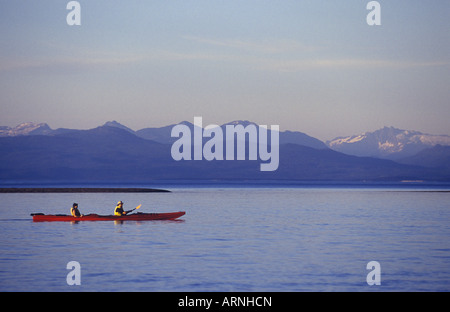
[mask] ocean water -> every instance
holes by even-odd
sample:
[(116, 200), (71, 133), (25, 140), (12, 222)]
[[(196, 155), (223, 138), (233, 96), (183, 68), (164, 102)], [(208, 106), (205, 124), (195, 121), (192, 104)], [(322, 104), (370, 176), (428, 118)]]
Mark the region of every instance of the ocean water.
[[(312, 187), (226, 187), (170, 188), (171, 193), (115, 194), (0, 194), (2, 204), (0, 220), (0, 291), (226, 291), (279, 292), (314, 291), (450, 291), (450, 192), (433, 189), (392, 188)], [(111, 214), (118, 200), (124, 201), (126, 210), (142, 204), (141, 212), (187, 211), (180, 221), (108, 222), (81, 222), (77, 223), (55, 222), (33, 223), (30, 216), (32, 212), (56, 213), (68, 213), (73, 202), (77, 202), (82, 213)], [(366, 267), (371, 260), (380, 263), (380, 285), (369, 286), (366, 279), (371, 270)], [(66, 276), (72, 272), (66, 266), (71, 260), (80, 263), (80, 285), (68, 285)]]

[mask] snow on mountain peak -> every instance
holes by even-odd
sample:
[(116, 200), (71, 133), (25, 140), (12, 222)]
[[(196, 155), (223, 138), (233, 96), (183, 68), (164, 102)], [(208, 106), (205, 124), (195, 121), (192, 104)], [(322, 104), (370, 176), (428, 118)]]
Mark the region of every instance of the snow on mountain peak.
[(357, 135), (345, 137), (339, 137), (327, 142), (327, 144), (331, 149), (351, 155), (362, 156), (380, 157), (385, 158), (394, 158), (410, 156), (426, 148), (434, 146), (438, 144), (446, 146), (450, 146), (450, 136), (444, 135), (438, 135), (426, 134), (416, 131), (399, 129), (392, 127), (385, 127), (373, 132), (367, 132), (361, 135)]
[(46, 123), (42, 123), (24, 122), (26, 123), (22, 123), (17, 126), (13, 128), (9, 127), (1, 127), (0, 130), (0, 137), (10, 136), (31, 135), (43, 134), (47, 134), (53, 130)]

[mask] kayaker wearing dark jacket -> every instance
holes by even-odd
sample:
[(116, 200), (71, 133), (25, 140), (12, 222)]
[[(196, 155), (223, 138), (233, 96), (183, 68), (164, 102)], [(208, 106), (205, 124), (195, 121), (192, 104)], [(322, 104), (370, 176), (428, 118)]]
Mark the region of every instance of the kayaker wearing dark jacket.
[(74, 217), (80, 217), (83, 215), (79, 212), (78, 208), (78, 204), (76, 203), (74, 203), (71, 209), (71, 215)]
[(127, 214), (127, 212), (123, 210), (123, 202), (121, 201), (119, 201), (114, 211), (114, 215), (118, 216), (122, 216)]

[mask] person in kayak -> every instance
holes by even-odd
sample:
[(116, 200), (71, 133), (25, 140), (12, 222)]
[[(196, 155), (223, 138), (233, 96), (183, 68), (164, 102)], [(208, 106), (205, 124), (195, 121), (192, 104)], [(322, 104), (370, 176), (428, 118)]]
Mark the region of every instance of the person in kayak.
[(123, 202), (121, 201), (119, 201), (114, 211), (114, 215), (119, 216), (123, 216), (127, 214), (127, 211), (124, 211), (123, 208)]
[(79, 212), (78, 208), (78, 204), (76, 203), (74, 203), (71, 209), (71, 215), (74, 217), (82, 217), (83, 215)]

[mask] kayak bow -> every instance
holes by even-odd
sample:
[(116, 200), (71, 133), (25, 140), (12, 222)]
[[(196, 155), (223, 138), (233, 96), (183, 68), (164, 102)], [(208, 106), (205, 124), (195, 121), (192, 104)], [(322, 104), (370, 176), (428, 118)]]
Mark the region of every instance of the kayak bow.
[(179, 212), (161, 213), (138, 213), (127, 215), (122, 216), (108, 215), (88, 214), (81, 217), (74, 217), (70, 215), (46, 215), (42, 213), (35, 213), (31, 214), (34, 222), (53, 221), (136, 221), (159, 220), (174, 220), (184, 215), (185, 214), (184, 210)]

